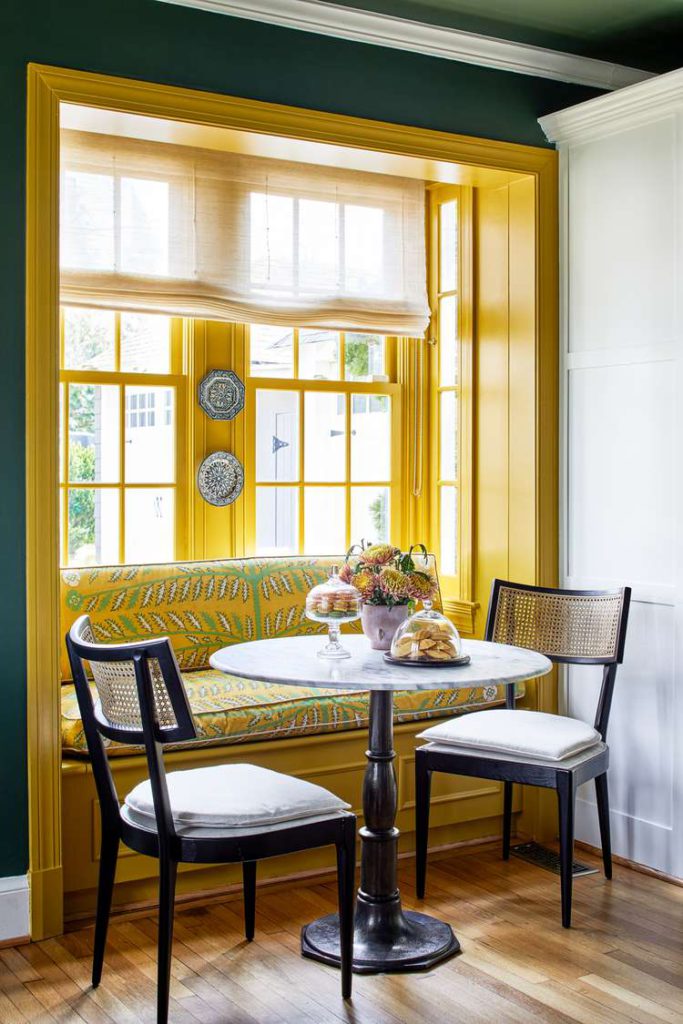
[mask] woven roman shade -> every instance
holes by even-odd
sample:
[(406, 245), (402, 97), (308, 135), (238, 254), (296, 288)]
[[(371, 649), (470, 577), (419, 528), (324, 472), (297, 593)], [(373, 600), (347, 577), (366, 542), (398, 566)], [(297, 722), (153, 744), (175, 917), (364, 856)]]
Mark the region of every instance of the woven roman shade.
[(64, 129), (61, 152), (61, 301), (66, 304), (214, 319), (421, 336), (428, 325), (425, 246), (425, 191), (423, 182), (393, 176), (234, 154)]

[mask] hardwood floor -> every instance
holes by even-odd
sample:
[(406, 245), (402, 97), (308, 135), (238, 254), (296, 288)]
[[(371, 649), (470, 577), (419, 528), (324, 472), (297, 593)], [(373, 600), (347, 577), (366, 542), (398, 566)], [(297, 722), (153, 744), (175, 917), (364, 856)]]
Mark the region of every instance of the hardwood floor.
[[(414, 899), (414, 863), (402, 861), (401, 884), (406, 907), (421, 906), (451, 922), (464, 948), (460, 956), (425, 974), (355, 976), (352, 1003), (341, 1002), (337, 971), (299, 957), (299, 929), (305, 921), (335, 908), (333, 881), (290, 888), (258, 890), (256, 940), (249, 945), (242, 939), (242, 901), (234, 899), (176, 913), (171, 1010), (172, 1024), (488, 1024), (564, 1024), (681, 1023), (683, 1019), (683, 888), (616, 865), (612, 883), (597, 874), (575, 880), (574, 926), (570, 933), (560, 927), (559, 878), (516, 859), (502, 863), (497, 846), (469, 848), (430, 864), (427, 899), (420, 905)], [(112, 924), (102, 985), (95, 991), (89, 985), (93, 929), (87, 928), (39, 943), (0, 950), (0, 1024), (153, 1024), (155, 1017), (156, 921), (150, 915), (117, 920)], [(581, 850), (580, 860), (597, 865), (597, 859)]]

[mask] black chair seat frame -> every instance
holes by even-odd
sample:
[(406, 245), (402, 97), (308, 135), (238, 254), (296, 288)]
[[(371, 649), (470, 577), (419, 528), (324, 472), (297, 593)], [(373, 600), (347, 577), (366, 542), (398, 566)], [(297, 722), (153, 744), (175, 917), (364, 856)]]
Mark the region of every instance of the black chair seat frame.
[[(300, 818), (290, 824), (264, 829), (256, 826), (239, 834), (195, 836), (178, 834), (174, 824), (163, 758), (163, 746), (196, 739), (196, 728), (171, 643), (166, 637), (135, 644), (105, 645), (84, 640), (83, 633), (91, 631), (87, 616), (82, 616), (65, 638), (100, 806), (102, 833), (92, 976), (93, 987), (101, 981), (119, 845), (159, 860), (159, 916), (157, 1024), (166, 1024), (168, 1017), (174, 910), (177, 869), (180, 863), (209, 864), (242, 863), (245, 933), (247, 941), (252, 941), (255, 930), (256, 869), (258, 860), (326, 846), (336, 847), (340, 928), (341, 982), (343, 999), (351, 997), (356, 827), (356, 815), (345, 811), (321, 820)], [(144, 746), (156, 820), (156, 831), (136, 825), (121, 814), (120, 803), (102, 737), (119, 743)], [(95, 703), (82, 662), (88, 662), (96, 678), (98, 665), (132, 663), (139, 711), (139, 724), (118, 723), (104, 713), (100, 700)], [(162, 679), (165, 715), (160, 716), (158, 704)], [(149, 665), (158, 666), (154, 681)], [(162, 716), (172, 724), (159, 724)]]

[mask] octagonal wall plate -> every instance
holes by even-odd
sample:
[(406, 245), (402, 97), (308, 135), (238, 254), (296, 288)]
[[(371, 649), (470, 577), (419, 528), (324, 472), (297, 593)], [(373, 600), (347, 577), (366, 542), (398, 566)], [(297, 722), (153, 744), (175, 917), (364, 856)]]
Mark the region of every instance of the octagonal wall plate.
[(219, 507), (224, 507), (234, 502), (242, 492), (244, 481), (244, 473), (242, 465), (236, 457), (231, 453), (223, 451), (218, 451), (207, 456), (200, 465), (197, 474), (197, 485), (201, 495), (209, 504)]
[(209, 372), (200, 382), (198, 390), (198, 398), (200, 406), (209, 417), (215, 420), (231, 420), (243, 410), (245, 399), (245, 389), (242, 380), (231, 370), (216, 369)]

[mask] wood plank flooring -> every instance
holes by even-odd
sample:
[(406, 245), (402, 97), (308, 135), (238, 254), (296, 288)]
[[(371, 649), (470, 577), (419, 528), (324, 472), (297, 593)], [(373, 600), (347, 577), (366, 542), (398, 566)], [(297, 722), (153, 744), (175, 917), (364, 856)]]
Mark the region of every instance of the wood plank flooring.
[[(502, 863), (497, 846), (467, 848), (431, 864), (425, 905), (415, 902), (413, 861), (402, 862), (401, 885), (406, 907), (419, 906), (451, 922), (463, 946), (463, 954), (425, 974), (356, 976), (352, 1003), (341, 1002), (337, 971), (299, 957), (299, 930), (305, 921), (335, 908), (335, 888), (332, 880), (290, 888), (258, 890), (256, 940), (248, 945), (242, 938), (241, 900), (234, 899), (176, 913), (171, 1010), (171, 1024), (490, 1024), (639, 1024), (683, 1022), (683, 888), (617, 866), (611, 884), (598, 874), (575, 881), (574, 928), (568, 933), (560, 927), (559, 878), (516, 859)], [(112, 924), (102, 985), (96, 990), (89, 988), (92, 927), (34, 944), (0, 950), (0, 1024), (155, 1024), (156, 920), (150, 915), (117, 920)], [(598, 865), (595, 858), (581, 850), (580, 860)]]

